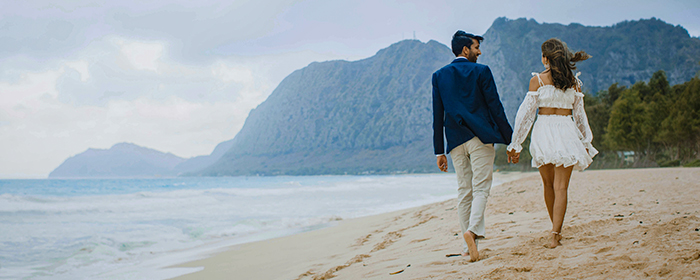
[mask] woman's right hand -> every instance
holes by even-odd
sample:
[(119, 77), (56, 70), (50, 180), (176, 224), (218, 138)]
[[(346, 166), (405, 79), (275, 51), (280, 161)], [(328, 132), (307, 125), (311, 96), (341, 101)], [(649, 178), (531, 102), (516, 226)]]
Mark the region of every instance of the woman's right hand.
[(516, 164), (520, 161), (519, 160), (520, 153), (515, 152), (515, 150), (510, 150), (508, 151), (507, 152), (508, 158), (508, 162), (511, 163)]

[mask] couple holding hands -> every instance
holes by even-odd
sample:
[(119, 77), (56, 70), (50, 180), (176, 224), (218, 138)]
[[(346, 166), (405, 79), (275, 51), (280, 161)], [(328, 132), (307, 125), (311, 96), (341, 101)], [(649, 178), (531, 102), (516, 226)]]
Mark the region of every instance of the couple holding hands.
[(546, 70), (540, 73), (534, 73), (529, 85), (529, 89), (517, 112), (514, 130), (509, 124), (497, 91), (493, 76), (488, 66), (476, 63), (478, 57), (481, 53), (480, 44), (483, 38), (460, 30), (455, 33), (452, 39), (452, 50), (456, 57), (451, 63), (435, 72), (432, 77), (434, 146), (438, 167), (445, 173), (448, 165), (445, 153), (449, 153), (458, 178), (458, 216), (464, 240), (463, 256), (469, 255), (472, 261), (479, 260), (478, 241), (485, 236), (484, 212), (492, 183), (495, 143), (507, 144), (508, 162), (518, 163), (522, 145), (534, 122), (529, 150), (532, 156), (532, 166), (538, 168), (543, 181), (545, 202), (552, 224), (550, 249), (561, 245), (561, 230), (567, 206), (567, 191), (572, 170), (583, 170), (589, 166), (598, 151), (591, 145), (592, 135), (585, 112), (580, 80), (573, 72), (576, 62), (588, 59), (589, 55), (582, 51), (572, 53), (563, 41), (553, 38), (542, 43), (542, 62)]

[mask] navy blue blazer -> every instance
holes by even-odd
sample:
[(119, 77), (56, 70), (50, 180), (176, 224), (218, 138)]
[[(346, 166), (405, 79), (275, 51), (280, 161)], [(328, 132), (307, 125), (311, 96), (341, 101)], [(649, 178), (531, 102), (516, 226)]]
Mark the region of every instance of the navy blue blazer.
[[(492, 73), (488, 66), (471, 62), (466, 59), (454, 59), (452, 63), (436, 71), (432, 76), (433, 96), (433, 114), (434, 146), (435, 154), (449, 153), (453, 149), (476, 136), (485, 144), (494, 143), (510, 144), (512, 135), (512, 128), (508, 122), (496, 88)], [(443, 133), (447, 140), (447, 151), (445, 151)]]

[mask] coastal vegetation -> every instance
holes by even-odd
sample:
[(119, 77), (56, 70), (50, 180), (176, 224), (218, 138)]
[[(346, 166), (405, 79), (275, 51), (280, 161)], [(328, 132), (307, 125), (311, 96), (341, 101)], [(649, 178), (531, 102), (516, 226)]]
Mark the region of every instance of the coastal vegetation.
[[(600, 152), (590, 167), (596, 169), (638, 167), (663, 167), (680, 166), (695, 167), (700, 166), (700, 77), (697, 75), (688, 81), (671, 86), (663, 69), (653, 74), (648, 82), (640, 81), (629, 87), (614, 83), (605, 90), (600, 91), (593, 95), (587, 94), (584, 99), (589, 122), (594, 136), (593, 144)], [(530, 157), (528, 153), (521, 155), (522, 161), (515, 168), (504, 165), (505, 157), (499, 151), (497, 165), (507, 169), (517, 169), (526, 170), (530, 168)]]

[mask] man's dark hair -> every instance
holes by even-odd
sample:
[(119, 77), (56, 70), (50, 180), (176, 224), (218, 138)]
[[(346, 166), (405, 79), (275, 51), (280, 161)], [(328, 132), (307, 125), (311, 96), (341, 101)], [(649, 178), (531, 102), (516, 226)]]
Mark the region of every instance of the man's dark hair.
[(473, 39), (477, 40), (480, 43), (483, 39), (483, 37), (467, 33), (459, 29), (453, 36), (451, 44), (452, 46), (452, 50), (456, 57), (460, 55), (465, 45), (469, 49), (473, 43)]

